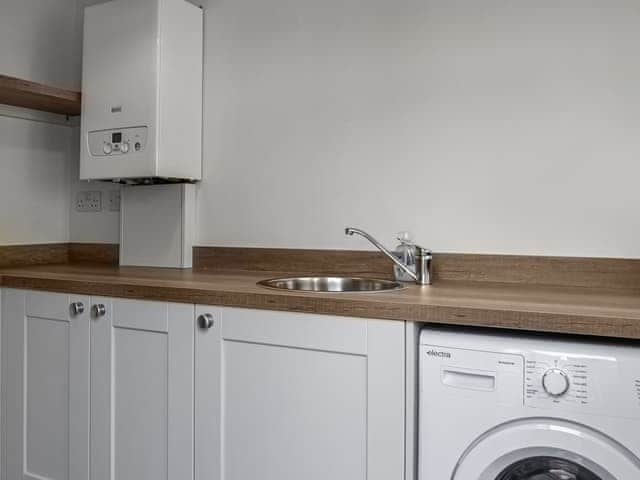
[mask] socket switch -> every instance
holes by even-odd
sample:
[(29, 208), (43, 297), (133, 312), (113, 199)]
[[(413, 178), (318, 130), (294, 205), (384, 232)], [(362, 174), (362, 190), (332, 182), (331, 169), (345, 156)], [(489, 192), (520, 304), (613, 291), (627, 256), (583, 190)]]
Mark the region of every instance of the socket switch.
[(120, 211), (121, 195), (120, 190), (118, 189), (116, 190), (110, 190), (109, 193), (109, 211), (116, 212)]

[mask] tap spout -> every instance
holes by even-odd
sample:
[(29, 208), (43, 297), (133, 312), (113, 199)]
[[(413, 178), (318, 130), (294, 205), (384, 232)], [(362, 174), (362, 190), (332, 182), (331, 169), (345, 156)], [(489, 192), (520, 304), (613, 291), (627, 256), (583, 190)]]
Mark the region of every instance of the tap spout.
[(411, 269), (402, 262), (377, 240), (365, 231), (356, 228), (348, 227), (345, 230), (345, 234), (349, 236), (353, 236), (355, 234), (359, 235), (363, 237), (371, 243), (386, 256), (413, 279), (418, 283), (422, 283), (421, 282), (416, 272)]

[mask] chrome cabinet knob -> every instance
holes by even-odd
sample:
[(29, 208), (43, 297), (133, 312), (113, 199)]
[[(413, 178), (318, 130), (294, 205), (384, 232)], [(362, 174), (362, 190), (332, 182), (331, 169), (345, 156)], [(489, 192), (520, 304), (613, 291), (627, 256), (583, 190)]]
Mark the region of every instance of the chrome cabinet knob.
[(213, 327), (214, 323), (214, 319), (213, 315), (209, 313), (205, 313), (198, 316), (198, 327), (204, 330), (207, 330)]
[(84, 313), (85, 309), (84, 304), (81, 302), (72, 302), (70, 306), (71, 314), (74, 316), (80, 315), (80, 314)]
[(97, 304), (93, 305), (93, 314), (96, 318), (104, 316), (106, 313), (106, 308), (104, 304)]

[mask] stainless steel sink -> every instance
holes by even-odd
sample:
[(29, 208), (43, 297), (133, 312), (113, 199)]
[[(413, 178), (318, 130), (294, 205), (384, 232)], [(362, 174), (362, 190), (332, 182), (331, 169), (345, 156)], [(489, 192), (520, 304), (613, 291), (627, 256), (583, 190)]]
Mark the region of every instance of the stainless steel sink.
[(311, 292), (328, 292), (332, 293), (349, 292), (377, 292), (397, 290), (404, 288), (402, 283), (394, 281), (380, 279), (353, 277), (300, 277), (278, 278), (265, 280), (258, 282), (258, 285), (271, 288), (285, 290)]

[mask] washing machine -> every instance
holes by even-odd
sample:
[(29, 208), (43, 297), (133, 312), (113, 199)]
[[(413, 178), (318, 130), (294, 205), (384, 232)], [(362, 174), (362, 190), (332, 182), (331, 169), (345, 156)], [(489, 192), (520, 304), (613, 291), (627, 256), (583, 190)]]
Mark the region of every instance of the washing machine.
[(419, 364), (419, 480), (640, 480), (640, 348), (637, 344), (573, 340), (558, 337), (426, 328), (420, 334)]

